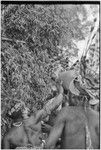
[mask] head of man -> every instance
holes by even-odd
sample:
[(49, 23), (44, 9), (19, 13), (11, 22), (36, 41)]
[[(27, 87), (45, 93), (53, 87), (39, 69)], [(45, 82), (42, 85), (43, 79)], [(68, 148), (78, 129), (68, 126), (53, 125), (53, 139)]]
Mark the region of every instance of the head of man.
[[(38, 147), (39, 146), (42, 144), (42, 136), (41, 127), (41, 123), (36, 124), (35, 125), (33, 119), (34, 121), (35, 116), (29, 116), (30, 112), (30, 110), (26, 107), (22, 107), (18, 109), (17, 107), (18, 106), (13, 106), (13, 108), (9, 111), (8, 115), (13, 121), (13, 125), (12, 130), (11, 128), (7, 134), (8, 139), (6, 139), (8, 144), (9, 144), (9, 146), (7, 147), (5, 139), (4, 140), (4, 147), (6, 148), (10, 148), (10, 142), (11, 143), (16, 146), (25, 146), (26, 144), (26, 147), (29, 142), (33, 147), (36, 146)], [(10, 141), (9, 143), (9, 139), (11, 137)], [(12, 137), (10, 136), (11, 134), (12, 136)], [(17, 109), (15, 109), (16, 107)], [(20, 142), (21, 141), (23, 142)]]
[(17, 104), (11, 108), (8, 112), (7, 115), (9, 118), (13, 120), (13, 122), (18, 122), (22, 121), (23, 118), (22, 113), (22, 108), (20, 104)]
[(76, 95), (72, 93), (69, 91), (68, 98), (69, 107), (70, 106), (79, 106), (86, 107), (84, 106), (88, 107), (89, 105), (89, 97), (86, 95), (81, 95), (83, 94), (77, 95)]

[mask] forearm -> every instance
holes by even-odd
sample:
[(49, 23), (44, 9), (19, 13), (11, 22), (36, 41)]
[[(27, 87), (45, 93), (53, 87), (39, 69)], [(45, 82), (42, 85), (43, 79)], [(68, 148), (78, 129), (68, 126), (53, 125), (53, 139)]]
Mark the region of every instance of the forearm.
[(57, 122), (55, 126), (53, 127), (51, 131), (47, 141), (46, 142), (46, 148), (48, 149), (52, 148), (51, 149), (55, 148), (56, 144), (58, 140), (61, 136), (64, 126), (64, 122), (60, 121), (61, 122)]
[(35, 120), (36, 123), (45, 118), (46, 117), (48, 116), (46, 115), (50, 115), (53, 110), (58, 108), (59, 106), (62, 102), (63, 98), (63, 94), (59, 94), (58, 96), (52, 99), (46, 104), (42, 110), (39, 110), (36, 116), (36, 122)]
[(52, 99), (44, 106), (44, 110), (45, 110), (47, 115), (50, 115), (53, 110), (58, 108), (60, 104), (62, 104), (63, 99), (63, 95), (61, 94), (58, 95), (58, 96)]

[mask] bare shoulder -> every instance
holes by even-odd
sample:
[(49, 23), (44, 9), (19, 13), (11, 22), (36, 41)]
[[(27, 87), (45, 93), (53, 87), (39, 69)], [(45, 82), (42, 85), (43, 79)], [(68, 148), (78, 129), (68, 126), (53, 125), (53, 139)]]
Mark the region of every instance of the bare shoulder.
[(55, 119), (55, 124), (57, 124), (58, 122), (58, 125), (60, 121), (61, 122), (65, 121), (66, 117), (66, 108), (65, 107), (61, 109), (57, 114), (56, 121)]
[(88, 117), (89, 115), (91, 119), (95, 119), (94, 118), (99, 120), (99, 112), (96, 111), (90, 108), (88, 110), (88, 115), (89, 113)]
[(90, 118), (95, 121), (96, 120), (97, 121), (98, 120), (99, 122), (99, 112), (96, 111), (92, 109), (89, 109), (88, 113), (89, 113)]
[(80, 118), (81, 116), (81, 118), (85, 117), (84, 113), (81, 108), (77, 107), (72, 106), (74, 107), (68, 106), (63, 108), (62, 109), (62, 110), (58, 113), (57, 120), (61, 121), (59, 120), (65, 121), (69, 121), (73, 120), (78, 117)]

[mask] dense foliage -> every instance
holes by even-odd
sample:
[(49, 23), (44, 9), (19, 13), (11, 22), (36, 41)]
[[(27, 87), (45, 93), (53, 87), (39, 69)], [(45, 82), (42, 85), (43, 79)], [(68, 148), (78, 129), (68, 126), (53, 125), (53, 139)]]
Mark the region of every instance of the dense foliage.
[[(61, 65), (62, 70), (67, 70), (69, 67), (69, 57), (78, 55), (78, 47), (74, 44), (73, 40), (79, 41), (80, 40), (85, 39), (85, 35), (84, 28), (91, 25), (90, 21), (83, 24), (81, 23), (87, 20), (87, 14), (84, 6), (80, 5), (65, 5), (67, 6), (61, 5), (1, 5), (1, 15), (2, 13), (1, 24), (2, 29), (1, 32), (2, 37), (1, 54), (1, 79), (2, 83), (1, 86), (1, 90), (2, 126), (8, 121), (5, 116), (8, 109), (17, 101), (24, 101), (27, 106), (31, 109), (33, 106), (40, 110), (46, 102), (47, 97), (51, 94), (51, 87), (53, 83), (51, 77), (58, 69)], [(69, 48), (64, 52), (62, 49), (63, 46)], [(82, 22), (81, 21), (78, 14), (82, 14)]]

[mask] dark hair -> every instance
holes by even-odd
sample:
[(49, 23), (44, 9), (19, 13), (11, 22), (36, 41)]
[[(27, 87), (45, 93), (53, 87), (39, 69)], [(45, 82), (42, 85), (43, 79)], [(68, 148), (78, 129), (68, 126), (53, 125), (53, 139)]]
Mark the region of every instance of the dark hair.
[(20, 119), (24, 118), (22, 117), (22, 113), (21, 109), (17, 111), (14, 111), (11, 115), (7, 114), (8, 117), (12, 119), (13, 119), (14, 122), (19, 119)]
[(88, 107), (89, 103), (89, 96), (88, 95), (84, 95), (80, 94), (79, 96), (72, 94), (69, 90), (69, 105), (72, 106), (83, 106), (87, 105)]

